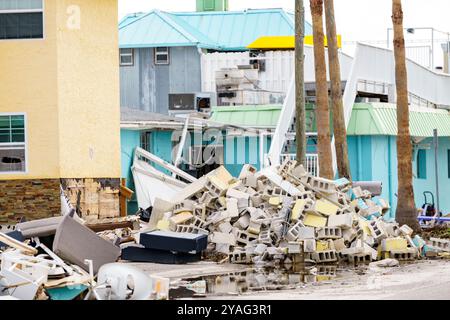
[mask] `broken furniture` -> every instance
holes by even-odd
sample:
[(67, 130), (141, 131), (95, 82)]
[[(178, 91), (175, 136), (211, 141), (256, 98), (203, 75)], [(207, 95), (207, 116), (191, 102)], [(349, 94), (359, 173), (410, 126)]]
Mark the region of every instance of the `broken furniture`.
[(96, 273), (102, 265), (116, 261), (120, 255), (120, 248), (108, 241), (100, 237), (94, 232), (85, 226), (76, 221), (75, 219), (69, 216), (65, 216), (62, 220), (57, 229), (53, 245), (53, 250), (55, 254), (66, 260), (79, 266), (87, 271), (88, 267), (84, 263), (86, 259), (92, 260), (94, 272)]

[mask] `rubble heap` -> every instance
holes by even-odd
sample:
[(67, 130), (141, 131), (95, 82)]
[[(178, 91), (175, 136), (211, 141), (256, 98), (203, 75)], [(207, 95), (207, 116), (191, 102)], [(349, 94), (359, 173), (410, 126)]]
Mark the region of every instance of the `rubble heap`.
[(268, 168), (259, 172), (250, 165), (245, 165), (237, 179), (232, 177), (223, 166), (184, 188), (170, 204), (156, 199), (152, 220), (157, 229), (192, 233), (207, 234), (211, 249), (218, 253), (227, 254), (232, 263), (264, 263), (268, 261), (280, 263), (289, 263), (302, 258), (313, 260), (317, 263), (331, 263), (344, 260), (357, 263), (374, 261), (391, 257), (400, 260), (410, 260), (418, 258), (425, 244), (419, 236), (412, 238), (413, 230), (406, 225), (400, 226), (395, 222), (386, 222), (382, 217), (389, 209), (389, 204), (383, 199), (372, 197), (371, 193), (358, 187), (353, 187), (347, 179), (341, 179), (334, 181), (316, 177), (306, 172), (302, 165), (297, 165), (296, 161), (287, 161), (280, 166)]

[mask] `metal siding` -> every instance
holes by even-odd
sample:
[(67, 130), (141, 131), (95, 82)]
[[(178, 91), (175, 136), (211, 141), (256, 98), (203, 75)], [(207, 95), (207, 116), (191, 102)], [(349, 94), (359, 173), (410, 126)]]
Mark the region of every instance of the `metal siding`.
[(139, 89), (140, 93), (140, 109), (145, 111), (152, 112), (157, 112), (156, 103), (156, 92), (157, 88), (156, 73), (155, 66), (153, 62), (153, 49), (145, 48), (147, 49), (139, 49), (140, 53), (140, 67), (139, 65), (140, 73), (139, 75), (140, 77)]
[(120, 91), (121, 107), (125, 107), (129, 108), (138, 109), (140, 108), (139, 95), (140, 97), (139, 86), (140, 81), (139, 74), (139, 69), (140, 65), (139, 56), (139, 50), (137, 48), (134, 52), (134, 66), (120, 66)]
[[(156, 72), (155, 76), (156, 86), (156, 101), (155, 112), (164, 114), (168, 114), (168, 96), (170, 89), (170, 65), (156, 65), (155, 68)], [(170, 62), (172, 63), (172, 59)]]
[(175, 47), (171, 48), (170, 57), (169, 73), (170, 73), (170, 93), (186, 93), (201, 92), (201, 78), (200, 55), (197, 48), (193, 47)]

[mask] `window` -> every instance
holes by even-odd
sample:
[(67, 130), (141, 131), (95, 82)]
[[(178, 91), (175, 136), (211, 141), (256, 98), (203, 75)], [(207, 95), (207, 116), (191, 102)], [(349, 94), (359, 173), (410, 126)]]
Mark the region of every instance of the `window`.
[(26, 154), (25, 135), (25, 115), (21, 114), (12, 114), (10, 115), (0, 114), (0, 173), (21, 172), (26, 172), (26, 159), (25, 152)]
[(0, 0), (0, 40), (15, 39), (43, 39), (43, 0)]
[(133, 66), (134, 64), (134, 49), (120, 49), (120, 66)]
[(426, 150), (422, 149), (419, 149), (417, 155), (417, 178), (420, 179), (427, 179), (427, 173), (426, 154)]
[(169, 48), (167, 47), (158, 47), (157, 49), (156, 47), (154, 52), (155, 58), (155, 64), (160, 65), (168, 65), (170, 61), (170, 57)]

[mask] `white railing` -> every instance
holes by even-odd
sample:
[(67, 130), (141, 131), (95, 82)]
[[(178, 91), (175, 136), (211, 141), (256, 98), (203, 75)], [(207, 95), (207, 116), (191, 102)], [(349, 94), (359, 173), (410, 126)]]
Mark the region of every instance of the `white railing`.
[[(305, 160), (303, 164), (306, 171), (312, 175), (316, 177), (319, 177), (320, 172), (319, 171), (319, 163), (318, 154), (307, 154), (305, 158)], [(286, 160), (295, 160), (296, 158), (296, 154), (281, 154), (280, 159), (281, 163), (282, 163)]]

